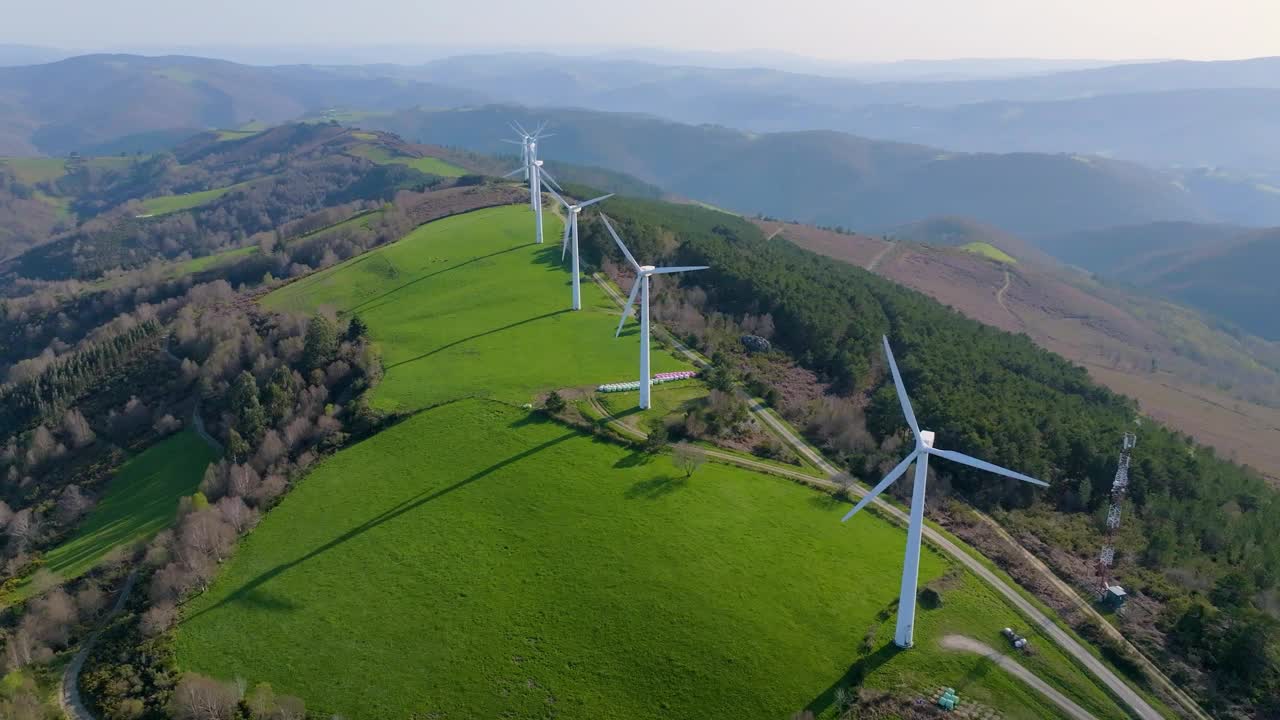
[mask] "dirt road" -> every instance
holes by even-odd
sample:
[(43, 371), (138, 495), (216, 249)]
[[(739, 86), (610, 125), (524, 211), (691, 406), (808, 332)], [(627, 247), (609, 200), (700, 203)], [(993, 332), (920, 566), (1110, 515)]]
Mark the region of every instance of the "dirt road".
[(1092, 715), (1011, 658), (980, 642), (968, 637), (957, 635), (947, 635), (941, 639), (940, 644), (947, 649), (973, 653), (980, 655), (992, 661), (1010, 674), (1022, 680), (1056, 704), (1069, 715), (1077, 720), (1096, 720)]
[(58, 698), (60, 705), (69, 720), (96, 720), (83, 703), (78, 687), (79, 677), (88, 654), (96, 643), (103, 629), (115, 615), (121, 611), (131, 592), (137, 577), (136, 568), (128, 576), (113, 606), (100, 622), (99, 627), (84, 640), (80, 649), (65, 669)]

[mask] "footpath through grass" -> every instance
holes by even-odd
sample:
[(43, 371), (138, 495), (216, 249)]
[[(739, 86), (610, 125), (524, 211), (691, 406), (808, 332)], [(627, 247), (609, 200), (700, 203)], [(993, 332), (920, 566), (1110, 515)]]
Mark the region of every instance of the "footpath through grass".
[(192, 430), (175, 434), (126, 462), (110, 481), (101, 500), (90, 512), (72, 537), (46, 554), (44, 567), (66, 581), (86, 573), (114, 548), (146, 541), (175, 520), (179, 497), (192, 494), (198, 487), (207, 465), (217, 459), (216, 453)]
[[(665, 457), (650, 459), (493, 401), (466, 400), (429, 410), (325, 461), (247, 538), (210, 591), (192, 601), (178, 635), (179, 666), (225, 678), (241, 676), (306, 698), (310, 707), (354, 720), (421, 717), (616, 717), (639, 718), (784, 717), (807, 706), (830, 718), (837, 687), (864, 673), (867, 685), (926, 692), (939, 683), (957, 687), (965, 698), (993, 703), (1012, 718), (1057, 717), (1039, 697), (980, 658), (937, 650), (938, 637), (962, 631), (994, 644), (999, 629), (1017, 619), (989, 590), (962, 574), (943, 589), (943, 606), (920, 614), (917, 649), (902, 654), (891, 648), (892, 615), (877, 619), (896, 596), (904, 535), (870, 514), (851, 525), (837, 522), (845, 506), (799, 485), (712, 462), (686, 480)], [(1051, 647), (1027, 663), (1054, 680), (1059, 673), (1068, 692), (1107, 717), (1121, 714), (1098, 690), (1070, 670)], [(930, 551), (922, 561), (922, 582), (936, 580), (949, 565)]]
[[(618, 310), (597, 287), (585, 279), (582, 284), (583, 311), (570, 311), (570, 279), (560, 260), (561, 219), (548, 212), (544, 217), (547, 244), (534, 245), (532, 216), (525, 205), (514, 205), (468, 213), (426, 224), (401, 240), (281, 288), (263, 299), (270, 309), (311, 313), (322, 306), (360, 314), (382, 351), (387, 375), (374, 394), (373, 404), (384, 409), (411, 410), (466, 396), (483, 396), (521, 404), (548, 390), (637, 379), (639, 340), (633, 325), (615, 340)], [(653, 372), (689, 369), (688, 365), (657, 349), (652, 356)]]

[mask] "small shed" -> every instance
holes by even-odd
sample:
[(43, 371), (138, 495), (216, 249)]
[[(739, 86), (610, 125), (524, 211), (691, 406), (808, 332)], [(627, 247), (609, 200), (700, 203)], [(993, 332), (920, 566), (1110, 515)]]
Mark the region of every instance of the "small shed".
[(1120, 585), (1108, 585), (1103, 596), (1103, 602), (1108, 608), (1117, 609), (1124, 605), (1127, 595), (1126, 591)]

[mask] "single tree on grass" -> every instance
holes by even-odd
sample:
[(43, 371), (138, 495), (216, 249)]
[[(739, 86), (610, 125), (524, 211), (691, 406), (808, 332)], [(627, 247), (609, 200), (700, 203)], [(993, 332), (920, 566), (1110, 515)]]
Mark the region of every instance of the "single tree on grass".
[(560, 394), (556, 391), (552, 391), (546, 398), (544, 406), (548, 413), (557, 414), (563, 411), (566, 406), (566, 402)]
[(688, 443), (681, 443), (676, 445), (673, 454), (673, 460), (676, 466), (685, 473), (686, 478), (691, 477), (706, 460), (706, 453), (700, 448)]

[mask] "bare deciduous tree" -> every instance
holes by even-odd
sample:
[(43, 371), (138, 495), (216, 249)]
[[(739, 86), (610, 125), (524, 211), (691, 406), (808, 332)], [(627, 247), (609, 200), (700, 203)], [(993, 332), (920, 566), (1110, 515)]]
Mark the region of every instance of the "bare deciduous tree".
[(239, 700), (238, 694), (234, 688), (225, 683), (195, 674), (187, 674), (175, 687), (170, 707), (170, 711), (177, 720), (232, 720)]
[(183, 518), (179, 532), (179, 545), (189, 549), (210, 559), (215, 563), (221, 562), (230, 550), (236, 540), (236, 533), (217, 511), (210, 509), (194, 511)]
[(256, 525), (259, 519), (259, 513), (254, 509), (247, 506), (242, 498), (238, 496), (227, 496), (219, 500), (216, 507), (223, 518), (234, 530), (239, 535), (243, 534)]
[(73, 448), (82, 448), (93, 442), (96, 436), (82, 413), (77, 408), (71, 408), (64, 413), (61, 422), (61, 429)]
[(75, 523), (92, 505), (92, 501), (82, 493), (78, 485), (72, 484), (64, 488), (59, 497), (56, 508), (56, 516), (59, 522), (66, 524)]
[(169, 600), (162, 600), (144, 612), (140, 620), (139, 630), (147, 637), (154, 637), (163, 633), (172, 627), (176, 620), (177, 616), (176, 606)]
[(687, 479), (706, 461), (706, 453), (700, 448), (688, 443), (680, 443), (675, 446), (673, 453), (673, 460), (676, 466), (685, 473)]

